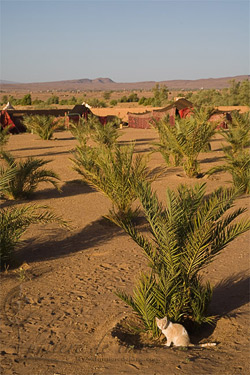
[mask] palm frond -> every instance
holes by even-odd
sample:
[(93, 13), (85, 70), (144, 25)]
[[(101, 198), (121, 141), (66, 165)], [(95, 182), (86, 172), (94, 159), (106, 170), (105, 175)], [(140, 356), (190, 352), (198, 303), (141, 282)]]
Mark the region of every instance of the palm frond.
[(66, 228), (68, 225), (65, 220), (55, 214), (51, 211), (45, 206), (37, 205), (25, 205), (25, 206), (1, 208), (0, 213), (0, 257), (3, 262), (8, 262), (11, 258), (14, 251), (16, 247), (20, 242), (20, 238), (25, 232), (31, 224), (36, 224), (40, 223), (43, 224), (48, 223), (55, 222)]
[(59, 190), (58, 185), (59, 177), (54, 171), (42, 168), (51, 161), (49, 160), (45, 160), (29, 157), (24, 160), (22, 160), (17, 163), (14, 158), (10, 153), (3, 153), (3, 157), (8, 166), (7, 168), (0, 168), (0, 176), (3, 177), (9, 169), (14, 170), (11, 181), (10, 179), (7, 185), (2, 189), (2, 193), (6, 198), (15, 199), (21, 198), (26, 198), (30, 196), (34, 191), (37, 187), (40, 182), (46, 182), (50, 183)]

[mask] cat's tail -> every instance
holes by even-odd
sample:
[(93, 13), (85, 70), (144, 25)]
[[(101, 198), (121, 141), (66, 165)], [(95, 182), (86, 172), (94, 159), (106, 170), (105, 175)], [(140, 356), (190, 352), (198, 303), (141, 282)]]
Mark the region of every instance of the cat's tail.
[(201, 347), (206, 347), (215, 346), (218, 344), (214, 342), (211, 343), (208, 343), (200, 344)]
[(218, 344), (214, 342), (211, 343), (210, 343), (196, 344), (198, 345), (193, 344), (189, 344), (189, 346), (194, 347), (208, 347), (215, 346)]

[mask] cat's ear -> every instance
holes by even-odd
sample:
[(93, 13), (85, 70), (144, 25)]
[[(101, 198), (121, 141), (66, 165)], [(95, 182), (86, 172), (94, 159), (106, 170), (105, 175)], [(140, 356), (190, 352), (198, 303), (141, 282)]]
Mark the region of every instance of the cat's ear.
[(168, 320), (166, 316), (162, 319), (163, 325), (164, 323), (164, 328), (168, 327), (167, 326)]
[(159, 318), (157, 317), (155, 317), (156, 322), (158, 323), (159, 322)]

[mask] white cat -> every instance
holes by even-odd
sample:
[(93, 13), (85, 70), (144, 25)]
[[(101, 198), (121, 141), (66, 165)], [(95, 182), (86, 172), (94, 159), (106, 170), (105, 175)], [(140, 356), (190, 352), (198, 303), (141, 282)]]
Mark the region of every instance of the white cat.
[(157, 326), (167, 338), (167, 341), (165, 345), (169, 347), (173, 343), (174, 346), (191, 347), (189, 346), (195, 347), (193, 346), (199, 347), (216, 346), (216, 343), (208, 343), (196, 345), (190, 343), (190, 339), (188, 333), (184, 327), (181, 324), (173, 323), (167, 319), (167, 317), (160, 319), (156, 317), (156, 320)]

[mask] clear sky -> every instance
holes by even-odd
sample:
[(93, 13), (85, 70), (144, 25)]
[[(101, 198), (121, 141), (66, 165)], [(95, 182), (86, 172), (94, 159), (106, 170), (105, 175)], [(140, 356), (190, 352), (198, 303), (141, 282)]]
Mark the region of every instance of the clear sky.
[(164, 1), (148, 0), (119, 0), (113, 1), (55, 0), (21, 0), (17, 1), (1, 0), (1, 79), (19, 82), (36, 82), (66, 80), (70, 79), (108, 77), (117, 82), (156, 81), (175, 79), (188, 79), (211, 78), (249, 74), (249, 55), (250, 51), (249, 40), (249, 0), (199, 0), (195, 1), (183, 0)]

